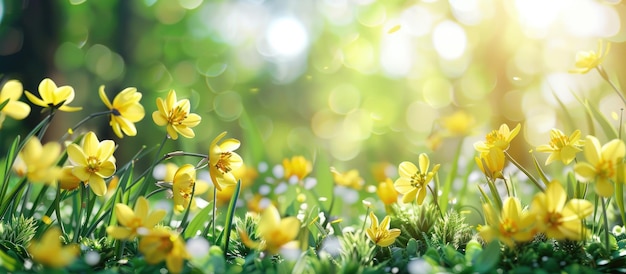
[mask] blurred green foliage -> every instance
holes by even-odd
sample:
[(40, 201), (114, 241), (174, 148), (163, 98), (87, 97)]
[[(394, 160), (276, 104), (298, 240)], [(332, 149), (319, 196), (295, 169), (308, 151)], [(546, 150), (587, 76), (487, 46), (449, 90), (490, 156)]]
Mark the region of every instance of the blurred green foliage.
[[(571, 97), (573, 93), (597, 103), (603, 111), (611, 112), (619, 110), (607, 89), (597, 75), (568, 75), (567, 70), (572, 67), (576, 50), (594, 49), (598, 38), (617, 42), (626, 39), (619, 20), (626, 9), (620, 1), (579, 1), (571, 5), (556, 2), (475, 0), (471, 1), (388, 1), (354, 0), (286, 1), (243, 0), (235, 1), (183, 0), (100, 1), (82, 0), (29, 1), (0, 0), (0, 71), (6, 79), (21, 79), (26, 90), (35, 91), (40, 80), (48, 76), (61, 85), (71, 85), (77, 90), (76, 104), (84, 107), (84, 115), (104, 109), (96, 94), (99, 86), (104, 84), (110, 97), (126, 87), (133, 86), (143, 93), (147, 117), (138, 124), (139, 134), (124, 141), (139, 147), (156, 145), (165, 131), (153, 125), (150, 115), (155, 109), (155, 98), (174, 88), (182, 98), (191, 98), (193, 111), (204, 116), (196, 138), (168, 144), (182, 150), (204, 151), (212, 137), (225, 130), (242, 139), (244, 157), (259, 149), (248, 149), (243, 130), (252, 128), (264, 141), (264, 160), (275, 165), (285, 158), (299, 153), (313, 160), (322, 153), (340, 170), (357, 167), (367, 169), (377, 162), (398, 163), (403, 160), (415, 160), (418, 153), (431, 151), (428, 137), (440, 128), (437, 119), (462, 108), (476, 118), (476, 129), (465, 143), (463, 162), (472, 162), (471, 141), (482, 138), (483, 133), (504, 122), (511, 124), (526, 121), (523, 138), (516, 139), (516, 158), (528, 161), (527, 148), (547, 142), (549, 128), (580, 128), (587, 134), (585, 126), (568, 124), (553, 94), (557, 94), (573, 119), (584, 118), (583, 106)], [(433, 159), (442, 163), (452, 160), (459, 138), (444, 140)], [(59, 136), (79, 118), (75, 116), (56, 119), (50, 139)], [(0, 141), (6, 143), (13, 139), (4, 132), (22, 133), (28, 129), (19, 122), (6, 121)], [(114, 138), (103, 119), (88, 124), (88, 129), (102, 132), (102, 138)], [(116, 157), (125, 160), (137, 151), (125, 150), (116, 152)], [(31, 114), (29, 123), (34, 124), (41, 115)], [(248, 163), (253, 165), (262, 159), (248, 157)], [(615, 63), (610, 56), (605, 65), (610, 68)], [(622, 50), (619, 46), (613, 46), (614, 57)], [(370, 172), (361, 170), (370, 185)], [(614, 75), (621, 72), (609, 69)]]

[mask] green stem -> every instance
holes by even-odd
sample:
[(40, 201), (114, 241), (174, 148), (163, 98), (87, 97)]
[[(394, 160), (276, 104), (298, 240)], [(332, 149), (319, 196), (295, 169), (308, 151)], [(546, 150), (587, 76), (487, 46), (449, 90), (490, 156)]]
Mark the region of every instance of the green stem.
[(520, 170), (534, 183), (537, 188), (543, 192), (545, 191), (545, 187), (544, 187), (538, 182), (536, 178), (535, 178), (520, 164), (511, 157), (509, 153), (505, 151), (506, 152), (504, 152), (507, 159), (512, 163)]
[[(22, 205), (20, 209), (20, 215), (24, 216), (24, 212), (27, 205), (28, 199), (29, 201), (30, 193), (32, 188), (32, 184), (28, 184), (26, 187), (26, 190), (24, 195), (22, 198)], [(35, 205), (36, 204), (33, 204), (33, 209)]]
[(436, 198), (436, 195), (432, 188), (428, 185), (427, 186), (427, 187), (430, 191), (434, 198), (433, 201), (437, 208), (438, 208), (440, 215), (440, 216), (443, 220), (444, 216), (442, 209), (439, 204)]
[(50, 185), (46, 184), (41, 188), (41, 189), (38, 195), (34, 201), (30, 211), (28, 217), (32, 217), (34, 214), (38, 204), (41, 200), (45, 194)]
[(613, 89), (617, 94), (625, 105), (626, 105), (626, 99), (621, 91), (617, 87), (610, 79), (608, 75), (602, 66), (597, 66), (596, 69), (603, 79), (608, 82)]
[[(459, 164), (458, 162), (462, 151), (464, 140), (464, 138), (461, 138), (456, 149), (455, 155), (452, 162), (452, 166), (449, 172), (444, 185), (442, 192), (442, 197), (447, 200), (452, 186), (452, 184), (457, 175), (458, 166)], [(448, 203), (443, 203), (441, 206), (441, 210), (446, 211), (447, 209)]]
[(213, 187), (213, 199), (212, 218), (212, 234), (213, 244), (215, 245), (217, 244), (216, 229), (216, 220), (215, 222), (216, 217), (217, 199), (217, 188), (215, 187)]
[[(90, 120), (97, 117), (110, 114), (112, 113), (111, 109), (106, 111), (93, 113), (89, 115), (80, 121), (73, 127), (72, 126), (71, 131), (75, 131), (77, 129), (85, 123)], [(68, 137), (69, 133), (67, 130), (63, 136), (62, 136), (60, 140), (62, 141), (66, 139)]]
[(180, 233), (183, 234), (185, 229), (187, 225), (186, 224), (189, 214), (189, 213), (191, 209), (191, 205), (192, 205), (195, 192), (195, 182), (192, 187), (192, 191), (191, 196), (184, 215), (182, 220), (181, 221), (178, 229), (183, 232)]
[(159, 193), (167, 190), (167, 188), (157, 188), (157, 189), (151, 192), (144, 197), (147, 199), (148, 199), (152, 196)]
[(158, 155), (160, 155), (164, 145), (165, 145), (165, 142), (170, 138), (166, 134), (160, 145), (155, 155), (154, 161), (153, 162), (151, 166), (139, 177), (137, 179), (133, 184), (134, 184), (139, 181), (145, 176), (146, 179), (144, 181), (139, 192), (138, 191), (134, 197), (134, 201), (133, 205), (134, 207), (134, 204), (137, 200), (139, 196), (143, 196), (146, 192), (147, 191), (149, 186), (148, 181), (148, 179), (152, 173), (156, 165), (161, 161)]
[(27, 179), (25, 176), (12, 191), (9, 195), (7, 201), (4, 201), (0, 210), (0, 216), (4, 216), (9, 206), (9, 205), (14, 204), (15, 200), (15, 198), (22, 189), (27, 183)]
[(241, 180), (238, 180), (235, 191), (234, 192), (229, 203), (224, 229), (225, 229), (224, 238), (222, 239), (223, 243), (224, 256), (226, 257), (228, 253), (229, 249), (230, 236), (232, 229), (233, 219), (235, 215), (236, 205), (239, 195), (241, 187)]
[(602, 203), (603, 225), (604, 231), (605, 245), (607, 252), (610, 252), (609, 233), (608, 224), (608, 220), (607, 216), (606, 207), (605, 198), (601, 197), (600, 199)]

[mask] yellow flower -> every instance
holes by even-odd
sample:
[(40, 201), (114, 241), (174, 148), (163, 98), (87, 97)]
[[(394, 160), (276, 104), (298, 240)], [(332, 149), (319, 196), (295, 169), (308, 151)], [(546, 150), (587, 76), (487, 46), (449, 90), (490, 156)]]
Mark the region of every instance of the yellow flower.
[(379, 183), (376, 192), (378, 196), (383, 202), (386, 205), (388, 205), (396, 203), (398, 198), (398, 193), (395, 188), (393, 182), (390, 178), (387, 178), (386, 180)]
[(152, 117), (155, 123), (159, 126), (166, 126), (167, 134), (174, 140), (178, 139), (178, 134), (179, 134), (187, 138), (193, 138), (195, 134), (192, 128), (198, 125), (201, 121), (201, 117), (194, 113), (190, 113), (190, 103), (188, 99), (185, 99), (178, 101), (175, 90), (170, 90), (165, 100), (161, 98), (157, 98), (156, 102), (158, 111), (153, 112)]
[(559, 240), (567, 239), (574, 240), (582, 240), (586, 230), (582, 225), (581, 220), (590, 215), (593, 211), (593, 206), (589, 201), (581, 199), (572, 199), (567, 202), (567, 195), (564, 189), (558, 181), (553, 181), (547, 185), (545, 192), (536, 193), (531, 205), (531, 211), (536, 217), (536, 224), (538, 231), (545, 233), (547, 237)]
[(498, 130), (494, 130), (487, 134), (485, 142), (477, 142), (473, 145), (478, 152), (488, 152), (492, 148), (497, 148), (505, 152), (509, 147), (512, 140), (518, 134), (520, 130), (520, 123), (512, 130), (509, 129), (508, 125), (502, 124)]
[(289, 180), (293, 175), (299, 180), (301, 180), (307, 176), (312, 170), (312, 164), (307, 159), (302, 156), (294, 156), (290, 159), (283, 159), (284, 177)]
[(404, 195), (402, 201), (404, 203), (410, 202), (417, 198), (417, 204), (421, 205), (426, 196), (427, 190), (427, 185), (439, 169), (440, 165), (438, 164), (433, 167), (432, 171), (428, 171), (430, 163), (428, 156), (424, 153), (419, 155), (419, 169), (412, 163), (407, 161), (403, 162), (399, 165), (399, 172), (400, 178), (395, 181), (395, 189), (400, 193)]
[(148, 233), (150, 229), (154, 228), (163, 218), (166, 214), (166, 210), (156, 210), (149, 213), (149, 202), (141, 195), (136, 202), (134, 209), (134, 212), (128, 205), (121, 203), (117, 203), (115, 206), (115, 216), (121, 226), (109, 226), (106, 230), (110, 236), (116, 239), (134, 240), (137, 235)]
[(26, 97), (33, 103), (44, 108), (49, 108), (58, 109), (62, 111), (71, 112), (78, 111), (82, 109), (82, 107), (72, 107), (67, 105), (73, 101), (75, 94), (74, 89), (70, 86), (64, 86), (58, 87), (50, 78), (44, 78), (40, 83), (38, 88), (41, 99), (29, 92), (25, 90)]
[(181, 273), (184, 265), (184, 260), (190, 258), (190, 256), (185, 247), (185, 243), (179, 235), (163, 227), (157, 227), (157, 228), (150, 230), (148, 234), (142, 237), (139, 242), (139, 251), (144, 254), (145, 260), (148, 264), (157, 264), (165, 260), (167, 269), (173, 273)]
[(62, 189), (67, 190), (72, 190), (77, 189), (81, 181), (78, 177), (75, 176), (72, 172), (73, 167), (71, 166), (64, 166), (61, 170), (61, 171), (58, 178), (59, 187)]
[(508, 197), (504, 202), (502, 210), (499, 215), (492, 206), (488, 204), (483, 204), (483, 208), (487, 224), (486, 226), (481, 226), (479, 231), (481, 236), (485, 241), (490, 242), (496, 238), (508, 246), (514, 248), (516, 242), (524, 242), (532, 240), (535, 232), (533, 228), (536, 217), (527, 211), (523, 211), (519, 199), (512, 197)]
[(550, 143), (545, 145), (540, 145), (536, 150), (540, 152), (551, 153), (544, 164), (547, 165), (556, 160), (561, 160), (565, 164), (569, 164), (576, 156), (576, 154), (583, 150), (579, 147), (583, 146), (584, 142), (580, 140), (580, 130), (575, 130), (569, 137), (563, 134), (564, 133), (557, 129), (552, 129), (550, 132)]
[(178, 169), (175, 174), (173, 179), (172, 188), (173, 193), (174, 209), (179, 212), (182, 211), (188, 207), (196, 180), (196, 171), (194, 166), (190, 164), (185, 164)]
[(141, 121), (145, 115), (144, 107), (139, 102), (143, 95), (134, 88), (127, 88), (123, 90), (114, 98), (112, 104), (108, 99), (104, 90), (104, 85), (101, 85), (99, 91), (99, 96), (103, 103), (111, 110), (110, 125), (115, 133), (119, 138), (123, 138), (123, 133), (129, 136), (135, 136), (137, 133), (134, 123)]
[(76, 144), (70, 144), (67, 148), (68, 157), (73, 166), (72, 173), (91, 188), (94, 193), (99, 196), (103, 196), (107, 191), (107, 187), (103, 178), (108, 178), (114, 174), (116, 169), (113, 153), (115, 149), (115, 143), (111, 140), (104, 140), (100, 142), (94, 132), (88, 132), (84, 137), (82, 141), (82, 147)]
[(240, 142), (236, 139), (226, 139), (220, 144), (217, 143), (225, 136), (227, 132), (223, 132), (214, 139), (210, 145), (209, 152), (209, 172), (213, 183), (216, 189), (221, 190), (224, 185), (235, 185), (237, 182), (237, 178), (233, 175), (232, 171), (241, 167), (243, 163), (242, 159), (238, 154), (233, 151), (240, 147)]
[(32, 136), (25, 145), (18, 155), (18, 160), (16, 161), (18, 172), (21, 176), (25, 175), (30, 182), (45, 183), (54, 183), (57, 179), (61, 169), (55, 165), (61, 152), (61, 145), (55, 142), (50, 142), (42, 146), (38, 138)]
[(360, 177), (358, 170), (354, 169), (348, 171), (344, 173), (338, 172), (335, 168), (331, 167), (331, 172), (333, 175), (334, 180), (337, 185), (352, 188), (356, 190), (360, 190), (364, 183), (363, 178)]
[(31, 110), (30, 106), (23, 102), (19, 101), (19, 99), (22, 95), (23, 91), (23, 87), (20, 81), (14, 80), (8, 80), (4, 85), (0, 91), (0, 104), (5, 103), (3, 102), (8, 101), (4, 107), (0, 109), (0, 129), (6, 115), (16, 120), (21, 120), (27, 117)]
[(378, 182), (385, 181), (389, 177), (393, 170), (393, 172), (395, 172), (395, 168), (391, 163), (387, 162), (377, 162), (371, 165), (371, 171), (373, 178), (374, 181)]
[(369, 216), (371, 221), (371, 225), (370, 228), (366, 229), (366, 233), (369, 239), (377, 245), (382, 247), (386, 247), (394, 243), (396, 238), (401, 234), (401, 230), (396, 228), (389, 229), (390, 225), (390, 217), (387, 215), (379, 225), (378, 219), (374, 213), (370, 212)]
[(595, 192), (606, 198), (614, 194), (614, 187), (611, 181), (615, 179), (617, 174), (617, 167), (624, 157), (626, 153), (626, 148), (624, 142), (618, 139), (615, 139), (601, 146), (599, 140), (593, 136), (587, 136), (584, 147), (584, 154), (587, 162), (580, 162), (574, 165), (574, 170), (578, 181), (585, 182), (595, 181)]
[(600, 65), (609, 52), (611, 44), (609, 43), (606, 44), (606, 48), (603, 49), (603, 43), (600, 39), (598, 42), (598, 47), (597, 52), (591, 51), (579, 51), (576, 55), (575, 69), (568, 70), (571, 73), (577, 73), (584, 74), (597, 67)]
[(475, 161), (482, 172), (489, 178), (493, 180), (500, 178), (504, 178), (502, 172), (504, 168), (505, 160), (505, 156), (503, 151), (498, 148), (493, 147), (487, 152), (483, 152), (479, 154), (479, 157), (475, 157)]
[(61, 268), (66, 266), (73, 262), (80, 252), (79, 246), (75, 244), (71, 244), (63, 247), (60, 240), (61, 232), (57, 227), (52, 227), (43, 234), (42, 238), (38, 241), (33, 240), (27, 248), (34, 261), (53, 268)]
[(289, 217), (281, 219), (279, 212), (274, 205), (270, 204), (263, 211), (260, 218), (257, 229), (257, 234), (260, 238), (260, 242), (255, 242), (249, 239), (249, 238), (245, 231), (241, 230), (239, 232), (242, 240), (248, 247), (267, 251), (271, 254), (277, 254), (282, 247), (287, 246), (293, 246), (297, 244), (297, 242), (293, 240), (297, 237), (300, 227), (300, 221), (295, 217)]
[(475, 119), (470, 114), (463, 110), (458, 110), (452, 114), (441, 118), (440, 122), (442, 126), (446, 131), (446, 135), (455, 136), (465, 136), (470, 134), (473, 128), (475, 123)]

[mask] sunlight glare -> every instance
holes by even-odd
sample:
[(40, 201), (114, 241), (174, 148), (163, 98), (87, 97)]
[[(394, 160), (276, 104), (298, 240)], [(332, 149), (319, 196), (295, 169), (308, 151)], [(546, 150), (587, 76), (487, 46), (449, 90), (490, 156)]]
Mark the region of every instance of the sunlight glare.
[(467, 39), (466, 34), (463, 28), (454, 22), (448, 20), (440, 23), (434, 28), (432, 36), (433, 42), (435, 49), (441, 58), (448, 60), (457, 59), (463, 55), (467, 47)]
[(271, 21), (267, 29), (266, 36), (269, 46), (273, 51), (275, 55), (289, 58), (296, 57), (303, 53), (309, 44), (307, 31), (300, 21), (292, 17), (281, 17)]

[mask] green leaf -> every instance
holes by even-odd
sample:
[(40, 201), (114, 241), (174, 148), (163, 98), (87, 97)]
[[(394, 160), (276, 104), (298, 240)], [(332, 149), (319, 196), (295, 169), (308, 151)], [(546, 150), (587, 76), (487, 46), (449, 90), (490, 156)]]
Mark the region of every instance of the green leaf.
[(209, 222), (212, 209), (212, 205), (207, 205), (207, 206), (197, 213), (193, 219), (189, 223), (185, 229), (183, 233), (183, 237), (186, 239), (190, 238), (196, 235), (197, 231), (202, 231), (204, 228), (205, 223)]
[(235, 215), (236, 203), (237, 202), (241, 187), (241, 180), (238, 180), (237, 184), (227, 210), (227, 214), (225, 220), (225, 227), (224, 225), (225, 236), (222, 240), (222, 246), (224, 247), (223, 251), (228, 252), (228, 250), (230, 239), (230, 234), (232, 230), (233, 219)]
[(0, 111), (8, 104), (9, 100), (10, 99), (6, 99), (6, 100), (0, 103)]
[(486, 273), (491, 272), (500, 260), (501, 253), (500, 249), (500, 245), (499, 241), (493, 241), (488, 244), (484, 250), (478, 255), (473, 263), (475, 266), (475, 270), (480, 273)]

